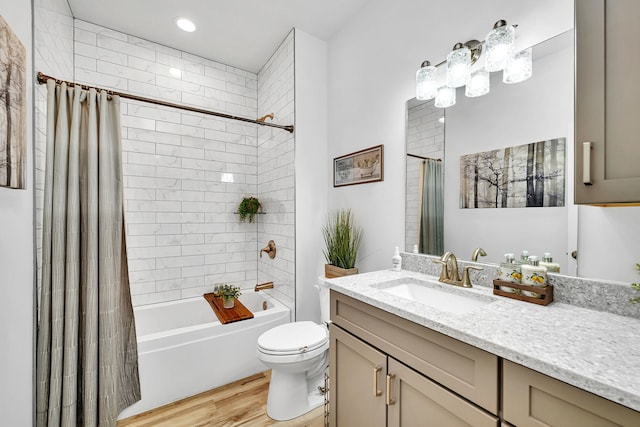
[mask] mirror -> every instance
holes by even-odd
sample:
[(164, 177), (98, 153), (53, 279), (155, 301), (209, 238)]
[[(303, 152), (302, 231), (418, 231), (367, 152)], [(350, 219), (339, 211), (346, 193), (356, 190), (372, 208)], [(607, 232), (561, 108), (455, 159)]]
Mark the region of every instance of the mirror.
[[(533, 76), (527, 81), (512, 85), (502, 83), (502, 72), (491, 73), (491, 89), (489, 94), (475, 98), (465, 98), (463, 88), (457, 89), (457, 104), (446, 109), (435, 108), (432, 101), (418, 101), (414, 99), (407, 102), (405, 251), (413, 253), (416, 244), (419, 252), (440, 255), (443, 250), (452, 251), (461, 259), (470, 259), (475, 248), (482, 247), (488, 255), (478, 259), (479, 262), (500, 263), (506, 253), (514, 253), (518, 258), (523, 249), (542, 258), (544, 252), (551, 252), (555, 263), (559, 263), (563, 274), (575, 275), (577, 264), (570, 253), (577, 248), (577, 209), (573, 204), (573, 29), (539, 44), (533, 47)], [(565, 137), (564, 168), (565, 186), (563, 207), (496, 208), (460, 209), (461, 156), (556, 139)], [(438, 224), (432, 219), (434, 206), (423, 202), (431, 199), (429, 185), (425, 184), (425, 165), (433, 161), (424, 158), (441, 159), (443, 174), (442, 209), (443, 249), (422, 243), (419, 236)]]

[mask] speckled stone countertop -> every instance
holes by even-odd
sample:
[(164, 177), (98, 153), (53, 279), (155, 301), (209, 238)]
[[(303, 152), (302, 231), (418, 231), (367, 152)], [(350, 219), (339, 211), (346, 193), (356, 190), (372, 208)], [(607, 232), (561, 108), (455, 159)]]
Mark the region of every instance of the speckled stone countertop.
[(547, 307), (493, 295), (488, 285), (464, 289), (449, 285), (434, 285), (445, 287), (446, 291), (476, 294), (483, 299), (490, 298), (495, 300), (487, 305), (464, 314), (453, 314), (385, 292), (374, 285), (393, 280), (411, 278), (419, 279), (434, 278), (420, 272), (404, 270), (400, 271), (384, 270), (333, 279), (319, 278), (320, 283), (328, 285), (331, 289), (504, 358), (631, 408), (640, 412), (640, 319), (576, 306), (560, 302), (554, 302)]

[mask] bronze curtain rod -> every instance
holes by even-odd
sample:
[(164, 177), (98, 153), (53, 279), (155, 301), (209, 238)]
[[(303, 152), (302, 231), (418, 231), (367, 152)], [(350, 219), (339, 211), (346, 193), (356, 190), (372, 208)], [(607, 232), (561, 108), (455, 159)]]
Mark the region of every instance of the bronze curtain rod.
[(437, 159), (426, 157), (421, 156), (413, 154), (407, 153), (406, 155), (410, 157), (412, 157), (424, 160), (429, 160), (442, 161), (442, 159)]
[(47, 75), (39, 71), (37, 75), (37, 80), (39, 84), (45, 84), (49, 79), (53, 80), (58, 84), (65, 83), (71, 87), (79, 86), (83, 89), (88, 90), (92, 88), (98, 91), (104, 90), (111, 95), (116, 95), (128, 99), (169, 107), (180, 109), (203, 114), (215, 116), (223, 118), (251, 123), (263, 126), (278, 128), (293, 133), (294, 129), (294, 125), (280, 125), (256, 120), (203, 109), (195, 107), (173, 103), (161, 100), (153, 99), (112, 90), (61, 80)]

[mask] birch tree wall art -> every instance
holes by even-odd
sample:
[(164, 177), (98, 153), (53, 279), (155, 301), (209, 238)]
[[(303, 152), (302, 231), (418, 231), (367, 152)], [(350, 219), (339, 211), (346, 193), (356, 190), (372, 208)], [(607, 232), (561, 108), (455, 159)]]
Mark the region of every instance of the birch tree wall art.
[(25, 187), (25, 174), (24, 170), (26, 142), (25, 137), (26, 103), (26, 55), (25, 48), (3, 18), (0, 15), (0, 186), (21, 189)]
[(534, 207), (564, 207), (565, 191), (565, 152), (566, 138), (556, 138), (497, 150), (461, 156), (460, 165), (460, 208), (511, 208)]

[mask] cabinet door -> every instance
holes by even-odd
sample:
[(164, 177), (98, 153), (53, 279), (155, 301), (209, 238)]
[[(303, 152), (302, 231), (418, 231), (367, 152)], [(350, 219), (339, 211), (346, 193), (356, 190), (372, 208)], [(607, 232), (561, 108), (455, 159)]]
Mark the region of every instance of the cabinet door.
[(385, 377), (387, 369), (386, 360), (386, 355), (377, 350), (334, 325), (330, 325), (330, 426), (335, 427), (386, 427), (385, 382)]
[(503, 415), (505, 420), (519, 427), (575, 426), (586, 427), (601, 427), (640, 426), (640, 413), (527, 368), (505, 360), (503, 364)]
[[(576, 22), (575, 167), (575, 202), (585, 204), (639, 203), (640, 197), (640, 121), (637, 114), (640, 110), (640, 57), (631, 45), (640, 38), (640, 0), (575, 0)], [(584, 184), (585, 178), (589, 173), (592, 185)], [(590, 143), (590, 147), (585, 149), (584, 143)], [(589, 155), (592, 160), (584, 162)]]
[(466, 427), (470, 426), (481, 427), (495, 427), (499, 426), (499, 420), (495, 417), (440, 386), (434, 382), (412, 370), (394, 359), (388, 358), (388, 386), (386, 398), (389, 404), (388, 409), (388, 427), (439, 427), (443, 426), (452, 427)]

